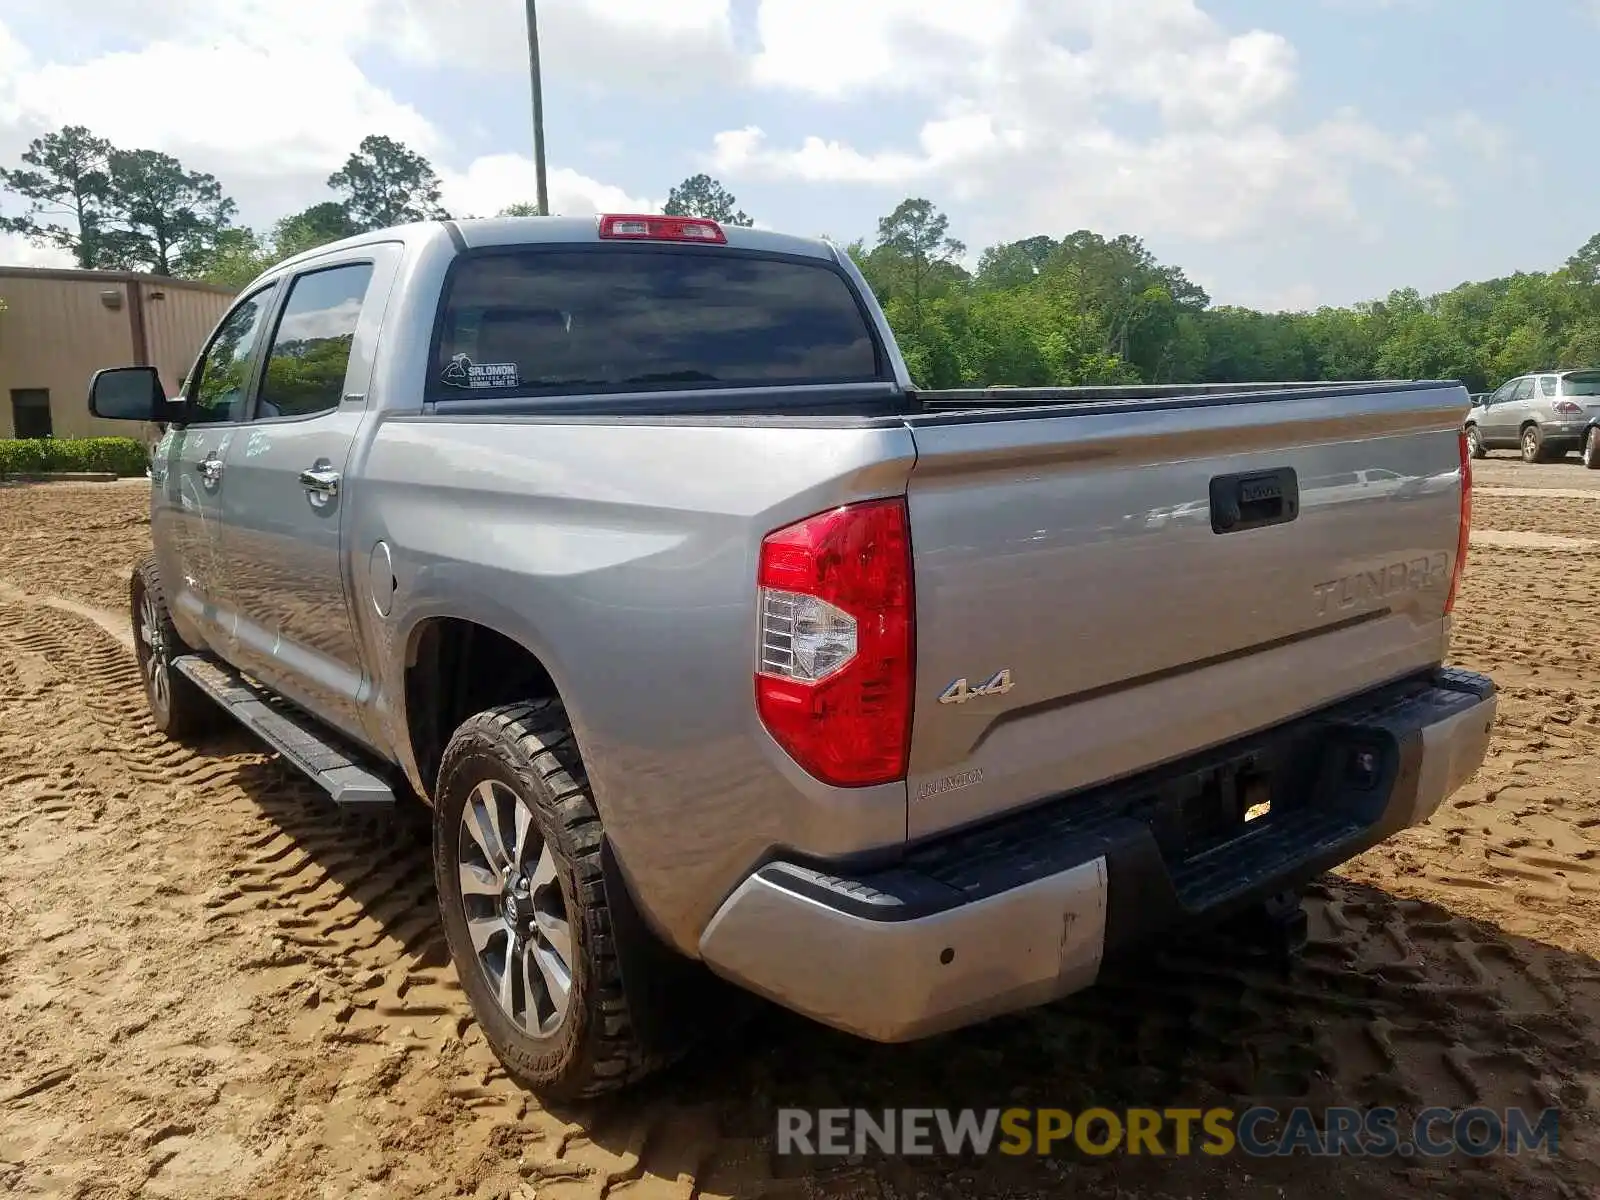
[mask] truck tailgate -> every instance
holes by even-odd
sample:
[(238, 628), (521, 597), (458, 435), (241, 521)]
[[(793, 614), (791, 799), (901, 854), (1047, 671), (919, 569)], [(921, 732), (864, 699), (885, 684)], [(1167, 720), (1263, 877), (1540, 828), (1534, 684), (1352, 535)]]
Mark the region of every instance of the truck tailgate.
[(1446, 602), (1462, 518), (1460, 432), (1468, 398), (1459, 385), (1425, 384), (1107, 403), (909, 417), (918, 457), (907, 489), (916, 584), (917, 684), (909, 776), (909, 836), (918, 837), (1160, 764), (1282, 721), (1442, 660), (1447, 637)]

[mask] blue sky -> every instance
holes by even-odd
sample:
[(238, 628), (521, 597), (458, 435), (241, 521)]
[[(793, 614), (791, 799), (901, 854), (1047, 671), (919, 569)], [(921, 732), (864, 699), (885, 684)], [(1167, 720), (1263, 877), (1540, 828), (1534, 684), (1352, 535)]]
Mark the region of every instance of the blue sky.
[[(1600, 226), (1600, 158), (1591, 151), (1599, 102), (1600, 0), (1295, 0), (676, 0), (541, 0), (547, 128), (554, 206), (570, 213), (660, 204), (671, 184), (700, 169), (720, 177), (762, 225), (847, 239), (872, 235), (878, 217), (907, 195), (924, 195), (945, 209), (973, 255), (990, 241), (1083, 228), (1140, 235), (1160, 258), (1182, 266), (1220, 302), (1291, 308), (1364, 299), (1404, 285), (1434, 291), (1470, 278), (1557, 265)], [(0, 162), (11, 163), (30, 136), (70, 120), (87, 124), (121, 144), (158, 147), (220, 177), (255, 225), (325, 196), (321, 182), (366, 131), (397, 135), (431, 156), (454, 210), (482, 214), (532, 194), (525, 48), (520, 0), (10, 0), (0, 18)], [(47, 256), (13, 238), (0, 241), (0, 261), (43, 261)]]

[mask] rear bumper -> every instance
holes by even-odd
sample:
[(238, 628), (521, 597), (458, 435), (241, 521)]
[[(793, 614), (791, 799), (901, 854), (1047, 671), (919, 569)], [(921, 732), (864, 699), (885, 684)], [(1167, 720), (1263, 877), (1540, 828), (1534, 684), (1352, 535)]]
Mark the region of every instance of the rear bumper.
[(1552, 449), (1564, 448), (1571, 449), (1581, 448), (1589, 424), (1587, 420), (1581, 418), (1573, 421), (1545, 423), (1541, 427), (1541, 436), (1546, 447)]
[[(1484, 760), (1496, 706), (1493, 681), (1468, 672), (1443, 670), (1392, 685), (1276, 729), (1125, 783), (1061, 798), (993, 823), (912, 846), (895, 865), (841, 876), (783, 860), (767, 864), (743, 881), (717, 912), (699, 941), (702, 959), (725, 978), (828, 1025), (878, 1041), (908, 1041), (1058, 998), (1095, 983), (1106, 954), (1191, 925), (1212, 923), (1263, 897), (1303, 883), (1406, 827), (1426, 821)], [(1198, 780), (1236, 777), (1241, 764), (1271, 765), (1272, 808), (1268, 815), (1223, 835), (1197, 841), (1180, 830)]]

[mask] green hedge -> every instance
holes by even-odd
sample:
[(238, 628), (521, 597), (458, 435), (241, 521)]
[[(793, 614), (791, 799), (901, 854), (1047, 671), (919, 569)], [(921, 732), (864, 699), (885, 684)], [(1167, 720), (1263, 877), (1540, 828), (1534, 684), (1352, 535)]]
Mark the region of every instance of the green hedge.
[(85, 472), (114, 473), (120, 476), (139, 476), (145, 473), (149, 460), (147, 448), (137, 440), (120, 436), (74, 439), (0, 439), (0, 475), (64, 472)]

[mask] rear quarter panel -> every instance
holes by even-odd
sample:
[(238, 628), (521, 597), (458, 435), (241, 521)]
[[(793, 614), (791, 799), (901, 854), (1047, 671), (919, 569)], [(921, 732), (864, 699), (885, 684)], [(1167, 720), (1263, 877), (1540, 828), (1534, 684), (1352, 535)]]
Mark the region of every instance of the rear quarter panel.
[(781, 847), (824, 856), (898, 843), (906, 836), (905, 784), (862, 789), (832, 789), (805, 776), (765, 733), (754, 710), (755, 576), (761, 538), (770, 530), (840, 503), (903, 493), (914, 453), (906, 428), (776, 426), (758, 423), (594, 421), (419, 416), (385, 420), (374, 434), (359, 480), (350, 552), (360, 565), (380, 539), (389, 545), (398, 589), (387, 619), (376, 614), (367, 571), (357, 566), (357, 604), (376, 666), (373, 714), (418, 785), (406, 735), (404, 669), (413, 633), (430, 617), (473, 620), (511, 637), (542, 659), (566, 702), (607, 833), (646, 917), (669, 942), (690, 953), (716, 906), (753, 865)]

